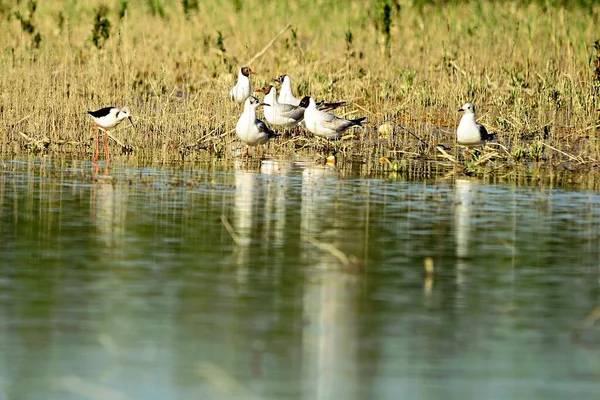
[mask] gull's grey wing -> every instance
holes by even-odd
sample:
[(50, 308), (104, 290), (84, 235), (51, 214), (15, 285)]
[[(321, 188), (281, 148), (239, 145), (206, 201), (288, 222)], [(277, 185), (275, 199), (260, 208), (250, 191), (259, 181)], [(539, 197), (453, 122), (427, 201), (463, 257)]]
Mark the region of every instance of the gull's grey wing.
[(335, 119), (328, 121), (323, 121), (322, 126), (329, 129), (332, 129), (338, 132), (341, 132), (353, 126), (361, 126), (361, 122), (366, 118), (364, 117), (352, 120), (348, 120), (341, 118), (336, 117)]
[(319, 118), (321, 123), (327, 123), (332, 122), (336, 120), (341, 119), (333, 114), (322, 111), (318, 111)]
[(326, 121), (322, 121), (321, 124), (324, 128), (331, 129), (337, 132), (341, 132), (347, 129), (354, 124), (353, 122), (345, 119), (340, 118), (336, 118), (331, 120)]
[(301, 120), (304, 116), (305, 108), (297, 106), (294, 106), (286, 104), (281, 104), (282, 108), (280, 112), (281, 117), (290, 118), (297, 121)]
[(291, 104), (283, 103), (279, 103), (280, 109), (282, 113), (285, 112), (289, 112), (293, 111), (299, 107)]

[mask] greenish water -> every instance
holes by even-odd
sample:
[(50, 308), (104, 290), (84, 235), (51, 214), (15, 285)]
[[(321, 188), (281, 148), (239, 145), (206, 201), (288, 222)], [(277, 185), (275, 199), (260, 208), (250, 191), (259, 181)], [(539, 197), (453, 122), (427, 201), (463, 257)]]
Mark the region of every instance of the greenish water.
[[(600, 392), (600, 330), (595, 326), (578, 331), (586, 317), (600, 304), (600, 196), (594, 192), (554, 188), (487, 185), (470, 178), (412, 182), (389, 178), (371, 179), (341, 175), (333, 169), (309, 165), (268, 161), (255, 168), (159, 167), (125, 164), (111, 165), (109, 178), (101, 173), (95, 182), (90, 163), (44, 160), (6, 160), (0, 163), (0, 399), (566, 399), (597, 399)], [(423, 268), (425, 257), (432, 257), (436, 273), (428, 279)], [(346, 267), (335, 254), (337, 248), (357, 263)], [(238, 245), (225, 227), (228, 221), (234, 228)]]

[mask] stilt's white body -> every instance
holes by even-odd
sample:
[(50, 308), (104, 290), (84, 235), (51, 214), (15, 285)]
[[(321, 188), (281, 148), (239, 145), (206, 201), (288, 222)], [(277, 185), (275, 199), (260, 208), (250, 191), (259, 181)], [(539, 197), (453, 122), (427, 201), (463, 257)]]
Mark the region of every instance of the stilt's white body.
[[(93, 161), (97, 161), (99, 154), (99, 140), (98, 133), (99, 127), (105, 131), (116, 126), (126, 118), (130, 120), (131, 124), (135, 127), (130, 115), (130, 111), (128, 107), (124, 107), (121, 109), (114, 107), (107, 107), (94, 111), (88, 111), (88, 113), (93, 119), (96, 125), (96, 152)], [(108, 141), (107, 133), (104, 136), (104, 144), (106, 161), (109, 162)]]
[(267, 143), (269, 139), (273, 136), (273, 132), (260, 120), (256, 116), (256, 109), (261, 103), (254, 97), (250, 96), (245, 101), (244, 106), (244, 110), (236, 125), (236, 133), (239, 139), (249, 146), (255, 146)]
[(125, 119), (130, 117), (129, 110), (125, 108), (121, 110), (115, 107), (111, 107), (109, 113), (103, 116), (97, 117), (90, 114), (96, 124), (100, 127), (105, 129), (109, 129), (114, 127), (119, 124)]
[[(330, 139), (338, 139), (344, 131), (353, 126), (360, 126), (364, 118), (353, 120), (347, 120), (321, 110), (318, 110), (314, 99), (306, 96), (301, 102), (301, 107), (306, 105), (306, 109), (304, 113), (304, 122), (308, 130), (315, 135)], [(308, 105), (305, 104), (307, 97), (308, 99)]]
[(464, 111), (465, 113), (461, 119), (457, 129), (457, 142), (462, 145), (472, 147), (482, 145), (488, 138), (488, 133), (484, 126), (476, 122), (476, 117), (474, 105), (471, 103), (467, 103), (458, 111)]
[[(235, 86), (229, 91), (230, 99), (235, 101), (239, 103), (243, 103), (252, 93), (251, 83), (248, 75), (244, 74), (244, 70), (246, 67), (239, 69), (238, 75), (237, 82)], [(246, 70), (250, 71), (249, 69)]]

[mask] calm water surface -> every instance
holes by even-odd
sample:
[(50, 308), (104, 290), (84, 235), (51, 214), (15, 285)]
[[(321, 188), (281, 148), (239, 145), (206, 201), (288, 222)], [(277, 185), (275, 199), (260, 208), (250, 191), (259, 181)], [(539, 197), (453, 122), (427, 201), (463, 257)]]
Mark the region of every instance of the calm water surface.
[[(342, 174), (334, 169), (294, 163), (263, 162), (261, 166), (222, 169), (214, 166), (152, 167), (116, 163), (95, 182), (91, 163), (31, 159), (0, 161), (0, 399), (584, 399), (600, 397), (600, 328), (577, 329), (600, 302), (600, 197), (597, 193), (554, 188), (487, 185), (470, 178), (412, 182), (396, 178), (367, 179)], [(434, 261), (435, 275), (427, 277), (422, 267), (427, 256)], [(339, 250), (356, 262), (345, 266), (335, 252)]]

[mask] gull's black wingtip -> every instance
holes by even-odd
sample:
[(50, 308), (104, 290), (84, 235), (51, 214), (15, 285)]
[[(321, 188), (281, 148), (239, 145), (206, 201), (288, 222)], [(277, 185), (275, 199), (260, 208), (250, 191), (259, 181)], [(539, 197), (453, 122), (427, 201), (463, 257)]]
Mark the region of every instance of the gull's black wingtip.
[(362, 123), (365, 122), (366, 118), (367, 117), (362, 117), (360, 118), (359, 118), (352, 120), (353, 124), (357, 125), (358, 126), (362, 126)]

